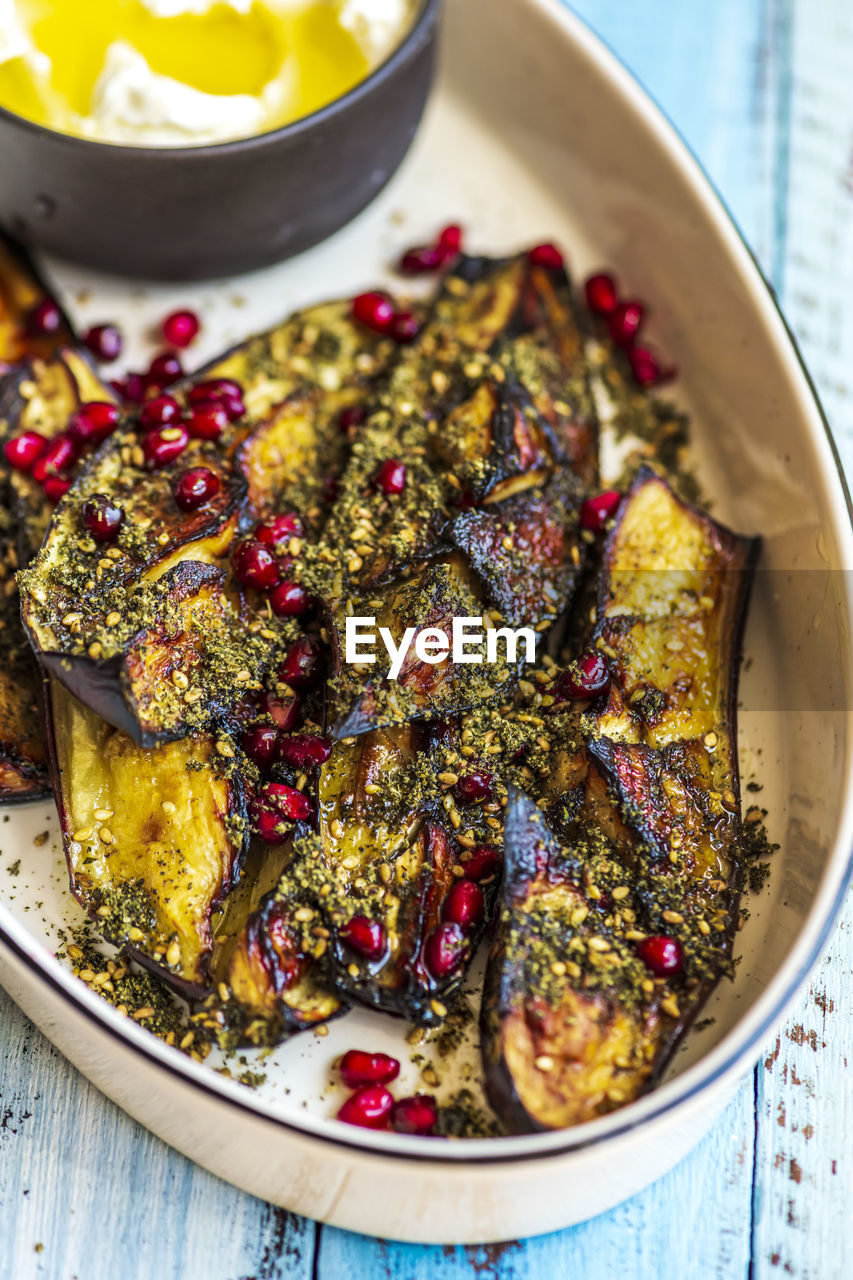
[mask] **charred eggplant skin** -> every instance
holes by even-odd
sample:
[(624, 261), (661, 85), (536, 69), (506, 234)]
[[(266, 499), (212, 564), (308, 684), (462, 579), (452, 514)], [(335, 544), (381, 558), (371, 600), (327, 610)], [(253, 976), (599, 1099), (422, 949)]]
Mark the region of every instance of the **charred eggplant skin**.
[[(653, 1085), (720, 976), (729, 970), (743, 870), (735, 713), (743, 621), (758, 542), (735, 535), (677, 497), (663, 478), (643, 467), (624, 499), (604, 549), (592, 642), (607, 656), (611, 686), (582, 716), (577, 760), (563, 771), (574, 787), (566, 846), (556, 839), (539, 807), (517, 792), (511, 798), (506, 818), (503, 909), (495, 949), (490, 960), (482, 1015), (484, 1067), (488, 1092), (505, 1123), (516, 1132), (580, 1123), (622, 1105)], [(646, 968), (644, 940), (663, 935), (673, 938), (681, 957), (667, 978)]]

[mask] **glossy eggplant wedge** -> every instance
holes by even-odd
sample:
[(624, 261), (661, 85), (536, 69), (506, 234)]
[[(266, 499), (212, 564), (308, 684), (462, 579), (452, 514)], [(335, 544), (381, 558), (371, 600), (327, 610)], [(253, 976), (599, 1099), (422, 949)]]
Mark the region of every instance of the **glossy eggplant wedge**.
[[(54, 507), (40, 483), (30, 473), (11, 468), (4, 451), (0, 451), (0, 572), (3, 590), (0, 596), (0, 628), (2, 632), (4, 661), (0, 673), (0, 802), (27, 800), (49, 792), (40, 673), (21, 623), (19, 597), (15, 581), (15, 570), (27, 565), (39, 547)], [(0, 446), (25, 430), (37, 431), (48, 442), (65, 430), (69, 417), (83, 401), (99, 398), (111, 403), (113, 394), (102, 385), (87, 358), (71, 349), (61, 350), (49, 358), (33, 358), (8, 370), (0, 379)], [(0, 264), (4, 254), (0, 244)]]
[(249, 836), (244, 787), (232, 766), (234, 753), (228, 738), (199, 735), (145, 749), (80, 703), (58, 681), (51, 681), (48, 702), (54, 784), (72, 890), (106, 939), (161, 976), (184, 995), (197, 996), (208, 990), (213, 943), (213, 917), (239, 876)]
[(314, 913), (280, 889), (270, 892), (250, 916), (242, 930), (223, 948), (217, 963), (217, 995), (210, 999), (196, 1020), (225, 1047), (242, 1046), (266, 1047), (277, 1044), (297, 1033), (318, 1026), (347, 1011), (348, 1005), (333, 985), (323, 958), (328, 949), (323, 926), (308, 929), (303, 918), (318, 919)]
[[(74, 343), (74, 334), (66, 317), (39, 276), (26, 250), (8, 237), (0, 235), (0, 375), (7, 368), (35, 357), (48, 358), (59, 348)], [(49, 307), (51, 314), (45, 315), (44, 310)]]
[[(228, 355), (182, 393), (189, 422), (145, 431), (146, 422), (129, 417), (99, 449), (56, 510), (40, 553), (21, 579), (23, 621), (42, 666), (98, 714), (145, 746), (205, 731), (274, 665), (294, 633), (293, 620), (272, 616), (263, 597), (232, 571), (231, 558), (242, 546), (240, 536), (272, 509), (298, 509), (306, 524), (322, 520), (322, 469), (346, 442), (337, 423), (341, 411), (366, 395), (388, 355), (390, 343), (354, 326), (343, 303), (314, 308)], [(95, 537), (86, 523), (86, 503), (108, 503), (120, 513), (120, 525), (110, 541)], [(196, 416), (222, 407), (218, 394), (243, 411), (213, 439), (200, 436)], [(177, 500), (177, 484), (188, 469), (208, 472), (208, 497), (192, 506)], [(213, 566), (225, 578), (218, 596), (197, 566)], [(192, 575), (186, 568), (176, 580), (178, 565), (196, 565), (197, 595), (187, 594)], [(139, 654), (155, 651), (156, 661), (140, 661)]]
[(224, 978), (228, 991), (226, 1024), (239, 1027), (245, 1040), (267, 1043), (335, 1010), (328, 1002), (329, 983), (338, 995), (426, 1025), (440, 1023), (491, 916), (498, 884), (493, 869), (487, 867), (479, 881), (465, 875), (472, 851), (461, 844), (441, 805), (435, 759), (417, 726), (409, 725), (333, 744), (329, 759), (320, 769), (318, 793), (318, 832), (295, 840), (293, 854), (280, 879), (231, 952)]
[(474, 630), (466, 644), (466, 661), (457, 663), (449, 650), (442, 658), (435, 646), (427, 661), (417, 655), (417, 638), (422, 631), (438, 630), (451, 638), (454, 619), (481, 618), (486, 608), (478, 578), (460, 553), (424, 562), (409, 576), (377, 589), (369, 599), (359, 601), (359, 610), (376, 619), (373, 640), (385, 630), (398, 651), (408, 637), (409, 643), (395, 676), (391, 678), (387, 648), (375, 652), (375, 664), (364, 668), (344, 662), (346, 614), (341, 610), (331, 629), (335, 667), (339, 674), (334, 690), (338, 713), (332, 731), (335, 737), (344, 738), (417, 720), (434, 720), (456, 715), (475, 704), (494, 701), (507, 692), (512, 674), (519, 669), (520, 657), (497, 664), (488, 664), (485, 639), (478, 640)]
[[(323, 538), (334, 563), (320, 594), (339, 600), (410, 571), (413, 563), (448, 549), (444, 529), (454, 515), (476, 503), (496, 504), (513, 494), (542, 485), (558, 466), (578, 477), (577, 504), (581, 499), (581, 483), (591, 483), (597, 470), (595, 419), (586, 373), (581, 332), (565, 273), (532, 268), (526, 256), (509, 259), (460, 258), (446, 278), (421, 333), (396, 361), (367, 421), (360, 427)], [(383, 483), (383, 466), (396, 460), (405, 466), (397, 488)]]
[(532, 626), (539, 627), (555, 622), (566, 610), (575, 593), (583, 560), (578, 527), (579, 508), (577, 480), (567, 472), (557, 472), (543, 485), (508, 498), (494, 505), (468, 510), (456, 515), (444, 529), (445, 537), (465, 555), (483, 587), (487, 600), (512, 627)]
[[(506, 820), (503, 908), (483, 1001), (483, 1059), (489, 1097), (506, 1124), (517, 1132), (581, 1123), (629, 1102), (658, 1079), (676, 1046), (720, 977), (729, 972), (745, 859), (742, 842), (735, 714), (741, 630), (758, 541), (738, 537), (683, 501), (651, 470), (643, 468), (626, 496), (604, 548), (592, 644), (609, 664), (609, 688), (581, 714), (556, 700), (553, 714), (577, 717), (555, 779), (547, 780), (541, 808), (519, 793), (512, 797)], [(549, 828), (548, 817), (559, 800), (561, 840)]]

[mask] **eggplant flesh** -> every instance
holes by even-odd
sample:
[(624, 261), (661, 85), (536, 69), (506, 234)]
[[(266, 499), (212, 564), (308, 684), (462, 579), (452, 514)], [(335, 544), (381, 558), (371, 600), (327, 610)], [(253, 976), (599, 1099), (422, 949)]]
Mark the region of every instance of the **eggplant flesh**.
[[(564, 785), (563, 812), (572, 814), (558, 841), (541, 810), (526, 797), (515, 794), (506, 813), (503, 912), (488, 974), (482, 1014), (484, 1064), (488, 1094), (507, 1125), (518, 1132), (581, 1123), (627, 1103), (654, 1082), (719, 978), (729, 972), (743, 871), (735, 713), (741, 630), (757, 541), (738, 537), (677, 497), (663, 479), (644, 467), (624, 499), (604, 549), (592, 642), (607, 656), (611, 686), (583, 715), (576, 757), (562, 762), (559, 785), (551, 781), (549, 800)], [(649, 939), (666, 938), (680, 948), (681, 959), (667, 977), (644, 962)]]
[(48, 698), (55, 793), (72, 890), (105, 938), (154, 971), (182, 993), (197, 995), (207, 990), (213, 944), (212, 917), (239, 875), (249, 832), (241, 782), (218, 765), (217, 741), (202, 735), (143, 750), (127, 735), (107, 724), (54, 681)]

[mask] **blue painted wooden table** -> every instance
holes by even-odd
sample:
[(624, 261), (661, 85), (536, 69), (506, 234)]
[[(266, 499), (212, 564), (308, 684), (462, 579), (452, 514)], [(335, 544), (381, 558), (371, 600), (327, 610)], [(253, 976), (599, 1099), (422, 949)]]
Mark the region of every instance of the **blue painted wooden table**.
[[(853, 1044), (853, 915), (849, 905), (808, 988), (711, 1133), (675, 1171), (634, 1199), (588, 1224), (533, 1241), (474, 1249), (418, 1248), (368, 1239), (303, 1221), (219, 1182), (139, 1128), (76, 1073), (0, 992), (0, 1277), (99, 1280), (112, 1277), (333, 1280), (343, 1276), (449, 1280), (470, 1276), (645, 1280), (649, 1277), (792, 1277), (815, 1280), (850, 1274), (853, 1254), (853, 1090), (846, 1061)], [(577, 0), (575, 8), (611, 44), (660, 102), (706, 166), (770, 277), (805, 351), (847, 464), (853, 468), (853, 10), (848, 0)]]

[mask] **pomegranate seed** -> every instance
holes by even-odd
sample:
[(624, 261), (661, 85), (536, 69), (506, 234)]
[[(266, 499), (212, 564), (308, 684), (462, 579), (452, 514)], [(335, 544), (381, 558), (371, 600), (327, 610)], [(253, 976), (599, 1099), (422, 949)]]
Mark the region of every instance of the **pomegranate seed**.
[(215, 404), (223, 409), (229, 421), (235, 421), (245, 414), (245, 408), (242, 387), (232, 379), (220, 378), (204, 381), (197, 384), (188, 391), (187, 398), (190, 405), (197, 408), (209, 408)]
[(162, 331), (165, 341), (172, 346), (182, 348), (189, 346), (199, 333), (201, 325), (198, 317), (195, 312), (187, 309), (176, 311), (168, 315), (162, 322)]
[(253, 539), (249, 539), (238, 546), (232, 561), (234, 573), (241, 584), (262, 591), (269, 591), (280, 581), (279, 569), (274, 556), (268, 547)]
[(357, 322), (376, 332), (383, 333), (388, 332), (394, 318), (394, 309), (391, 301), (386, 294), (378, 291), (371, 291), (356, 296), (352, 303), (352, 315)]
[(370, 1053), (358, 1050), (350, 1050), (344, 1054), (339, 1064), (339, 1071), (346, 1086), (352, 1089), (371, 1084), (387, 1084), (398, 1076), (400, 1068), (399, 1060), (383, 1053)]
[(34, 479), (40, 484), (44, 484), (48, 477), (64, 471), (76, 460), (76, 447), (70, 436), (63, 433), (50, 440), (32, 466), (31, 473)]
[(90, 328), (83, 337), (84, 344), (95, 359), (105, 363), (112, 362), (120, 356), (123, 348), (123, 338), (120, 330), (115, 324), (101, 324)]
[(66, 475), (49, 475), (43, 485), (44, 491), (46, 495), (51, 501), (56, 502), (68, 492), (72, 484), (72, 479)]
[(142, 444), (144, 456), (150, 469), (158, 469), (176, 460), (186, 447), (189, 441), (188, 433), (183, 425), (172, 425), (161, 427), (148, 433), (144, 438)]
[(174, 496), (177, 506), (182, 510), (187, 512), (199, 509), (214, 498), (220, 489), (220, 478), (212, 471), (204, 467), (188, 469), (178, 479), (174, 486)]
[(289, 700), (283, 700), (267, 693), (262, 699), (262, 709), (272, 719), (279, 730), (286, 733), (295, 727), (301, 711), (301, 698), (296, 694)]
[(299, 583), (289, 580), (284, 580), (273, 589), (270, 594), (270, 605), (274, 614), (280, 617), (300, 617), (309, 612), (312, 606), (312, 598), (306, 590)]
[(645, 310), (642, 304), (636, 301), (626, 301), (618, 304), (609, 317), (608, 326), (611, 338), (616, 345), (625, 348), (633, 345), (644, 319)]
[(553, 243), (544, 243), (531, 248), (528, 255), (530, 263), (534, 266), (541, 267), (551, 270), (559, 270), (564, 268), (565, 260), (561, 251)]
[(424, 959), (427, 968), (432, 977), (438, 980), (446, 978), (459, 967), (465, 950), (464, 936), (458, 924), (452, 923), (445, 923), (434, 929), (427, 937), (424, 949)]
[(621, 500), (621, 492), (614, 490), (610, 490), (601, 493), (584, 501), (580, 509), (580, 524), (582, 528), (595, 533), (600, 533), (614, 514)]
[(481, 923), (484, 913), (484, 896), (479, 886), (470, 879), (462, 879), (455, 883), (448, 894), (442, 910), (443, 919), (449, 923), (459, 925), (464, 931), (468, 931)]
[(175, 398), (167, 394), (162, 394), (148, 401), (142, 406), (139, 416), (140, 422), (144, 429), (149, 429), (179, 422), (182, 416), (181, 406)]
[(35, 337), (48, 337), (56, 334), (61, 330), (63, 323), (62, 313), (57, 303), (52, 299), (46, 298), (32, 308), (27, 314), (26, 325), (29, 333)]
[(302, 769), (323, 764), (328, 760), (331, 754), (331, 742), (328, 738), (304, 734), (283, 738), (280, 743), (280, 758), (282, 762), (295, 768)]
[(588, 307), (595, 315), (608, 316), (614, 312), (618, 304), (618, 293), (616, 283), (612, 276), (606, 273), (597, 273), (588, 278), (585, 285), (585, 294)]
[(183, 375), (183, 369), (180, 358), (173, 352), (161, 352), (153, 358), (148, 369), (147, 379), (150, 384), (164, 387), (172, 384), (180, 379)]
[(403, 254), (399, 264), (399, 270), (405, 274), (417, 275), (436, 270), (444, 266), (461, 252), (462, 236), (461, 227), (453, 223), (442, 229), (434, 245), (414, 247)]
[(398, 268), (402, 274), (413, 275), (423, 274), (437, 270), (444, 264), (445, 259), (440, 249), (435, 246), (422, 246), (409, 249), (401, 257)]
[(395, 312), (389, 331), (390, 335), (397, 344), (404, 345), (413, 342), (420, 332), (420, 323), (416, 315), (410, 311)]
[(120, 409), (115, 405), (108, 402), (93, 401), (82, 404), (71, 416), (68, 426), (68, 434), (80, 446), (100, 443), (112, 433), (118, 424), (120, 417)]
[(252, 814), (252, 831), (264, 842), (270, 844), (281, 844), (289, 834), (289, 829), (281, 814), (271, 809), (269, 810), (253, 807)]
[(657, 385), (674, 377), (676, 372), (674, 368), (664, 369), (658, 357), (654, 352), (647, 348), (633, 347), (627, 354), (634, 378), (638, 385), (645, 388)]
[(254, 535), (256, 540), (268, 546), (276, 546), (286, 543), (293, 537), (302, 537), (304, 533), (304, 525), (300, 516), (295, 513), (285, 513), (269, 517), (257, 525)]
[(586, 652), (574, 663), (572, 669), (565, 671), (558, 677), (554, 691), (558, 701), (585, 699), (600, 695), (608, 686), (610, 678), (606, 659), (600, 650), (594, 649)]
[(502, 868), (502, 860), (497, 850), (491, 846), (485, 845), (474, 848), (468, 862), (464, 864), (464, 871), (466, 879), (479, 883), (487, 883), (493, 880), (500, 872)]
[(270, 782), (264, 785), (261, 791), (261, 801), (265, 809), (274, 809), (284, 818), (290, 821), (301, 821), (306, 819), (311, 815), (312, 807), (310, 799), (300, 791), (283, 783)]
[(648, 937), (638, 944), (637, 953), (648, 969), (657, 976), (666, 977), (681, 973), (684, 963), (684, 953), (682, 944), (678, 939), (665, 935), (654, 935)]
[(344, 1102), (337, 1114), (337, 1118), (349, 1124), (364, 1128), (377, 1129), (385, 1128), (393, 1105), (392, 1095), (381, 1085), (368, 1085), (358, 1090)]
[(99, 493), (90, 497), (83, 505), (82, 516), (84, 526), (96, 541), (105, 543), (115, 541), (125, 517), (124, 510), (112, 501), (108, 495)]
[(116, 393), (124, 402), (132, 404), (141, 404), (145, 396), (146, 386), (144, 376), (138, 373), (128, 373), (124, 379), (112, 381), (110, 385)]
[(484, 771), (475, 771), (469, 774), (461, 776), (453, 788), (454, 795), (460, 804), (467, 805), (491, 798), (493, 791), (493, 782), (492, 775)]
[(47, 443), (46, 438), (36, 431), (27, 430), (9, 439), (4, 446), (5, 457), (10, 466), (19, 471), (29, 471), (41, 454)]
[(401, 494), (405, 488), (406, 478), (406, 469), (404, 464), (395, 459), (391, 458), (382, 463), (374, 477), (374, 485), (387, 496), (395, 496)]
[(342, 433), (347, 434), (351, 429), (360, 425), (366, 420), (367, 414), (367, 410), (365, 406), (361, 405), (352, 405), (343, 409), (339, 415), (338, 420), (338, 425)]
[(271, 726), (256, 725), (246, 730), (241, 737), (241, 746), (246, 755), (262, 770), (269, 769), (278, 757), (279, 730)]
[(462, 241), (462, 228), (457, 224), (451, 224), (444, 227), (440, 232), (438, 238), (437, 247), (446, 257), (450, 255), (456, 255), (461, 251)]
[(186, 419), (186, 427), (191, 438), (214, 441), (219, 439), (228, 424), (229, 419), (224, 409), (220, 405), (212, 404), (208, 408), (201, 407), (191, 408)]
[(290, 648), (278, 671), (279, 678), (283, 683), (298, 688), (306, 687), (316, 683), (321, 673), (322, 661), (322, 654), (319, 642), (308, 636), (298, 638)]
[(429, 1095), (419, 1094), (401, 1099), (394, 1103), (391, 1112), (391, 1126), (394, 1131), (399, 1133), (422, 1136), (433, 1136), (438, 1120), (438, 1108), (435, 1098)]
[(386, 933), (382, 923), (360, 915), (352, 918), (339, 928), (339, 938), (347, 947), (368, 959), (373, 960), (381, 958), (386, 948)]

